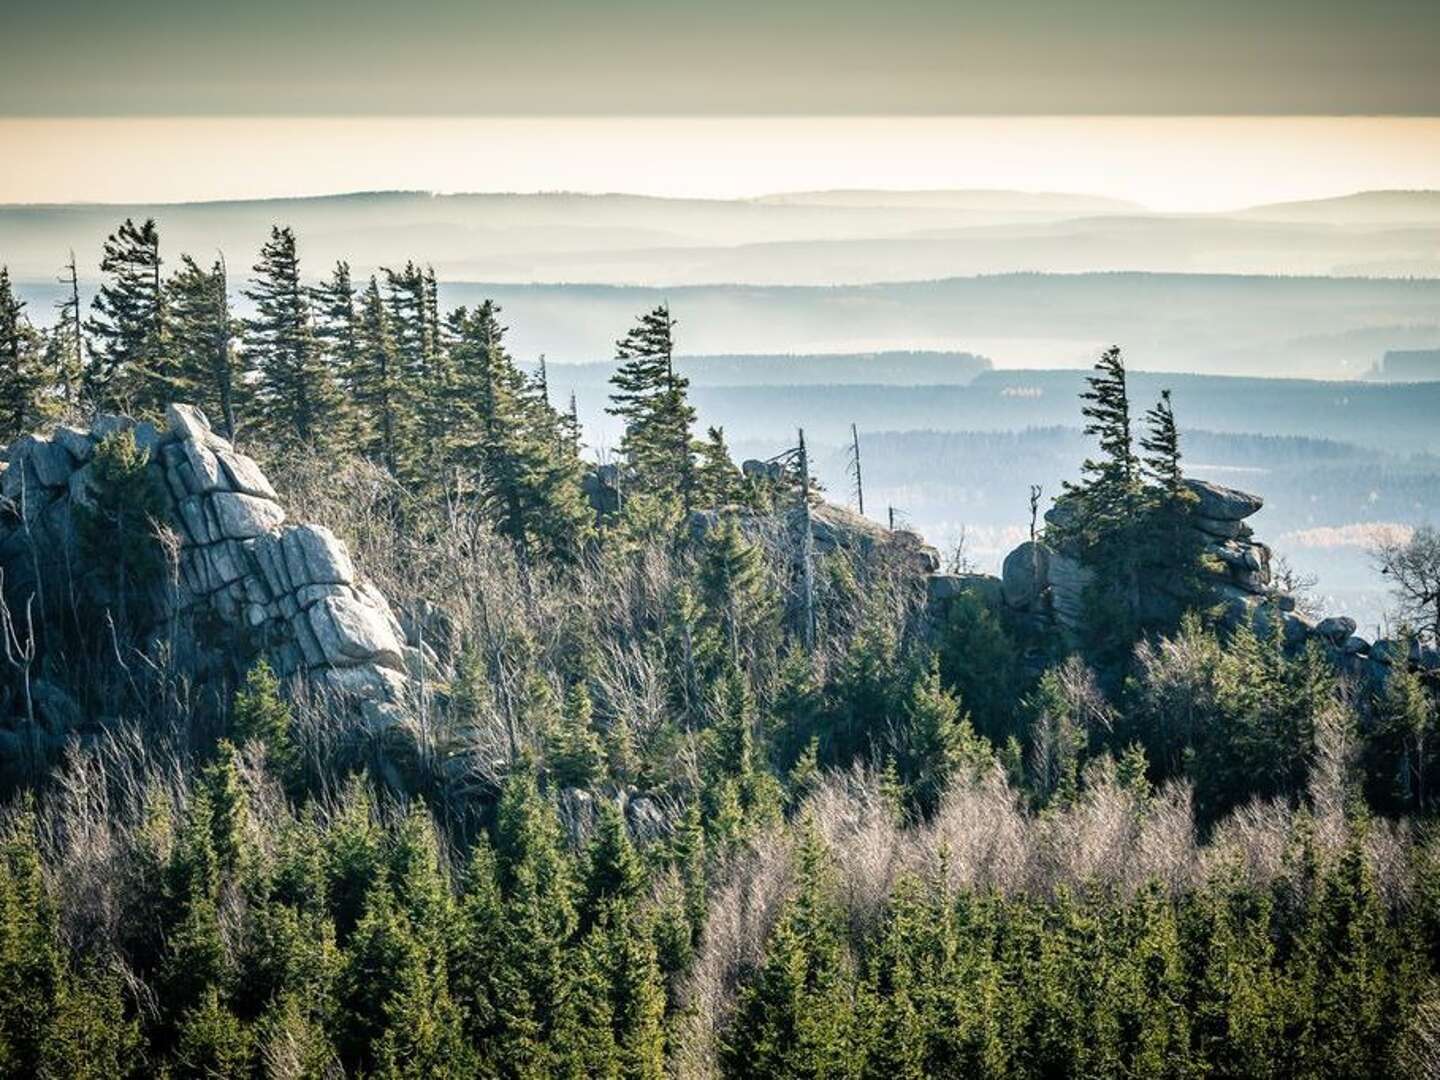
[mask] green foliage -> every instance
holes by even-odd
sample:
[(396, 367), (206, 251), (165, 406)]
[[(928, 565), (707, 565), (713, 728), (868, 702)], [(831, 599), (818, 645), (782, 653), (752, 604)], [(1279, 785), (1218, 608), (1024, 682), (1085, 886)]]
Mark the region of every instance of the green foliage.
[(265, 747), (267, 759), (286, 784), (293, 787), (299, 779), (300, 760), (292, 735), (292, 717), (290, 707), (281, 696), (279, 682), (267, 661), (261, 657), (250, 669), (243, 685), (235, 695), (232, 705), (232, 725), (236, 740), (241, 744), (256, 740)]
[(101, 408), (136, 411), (149, 415), (158, 414), (183, 384), (172, 346), (166, 293), (162, 283), (158, 228), (152, 218), (138, 225), (129, 217), (105, 241), (101, 269), (106, 277), (92, 303), (93, 314), (84, 324), (89, 336), (90, 361), (84, 374), (84, 396)]
[(42, 393), (46, 388), (47, 376), (42, 336), (33, 327), (24, 313), (25, 303), (15, 296), (7, 268), (0, 265), (0, 439), (7, 444), (39, 425), (45, 411)]
[(119, 625), (127, 627), (145, 590), (161, 576), (166, 564), (158, 530), (166, 519), (164, 495), (149, 464), (149, 452), (137, 446), (133, 431), (126, 429), (110, 435), (98, 442), (88, 468), (90, 500), (76, 505), (74, 516), (80, 555), (113, 597)]
[(309, 291), (302, 283), (295, 235), (291, 229), (275, 226), (261, 251), (251, 286), (244, 294), (254, 303), (255, 314), (245, 322), (246, 349), (252, 356), (257, 375), (256, 405), (262, 425), (278, 440), (321, 447), (336, 434), (333, 423), (343, 404), (332, 371), (316, 338)]
[(673, 331), (676, 324), (665, 304), (644, 315), (617, 345), (616, 359), (619, 366), (611, 381), (615, 387), (608, 412), (624, 419), (625, 433), (621, 446), (638, 489), (677, 500), (687, 512), (694, 506), (699, 487), (691, 431), (696, 415), (687, 398), (688, 380), (675, 373)]

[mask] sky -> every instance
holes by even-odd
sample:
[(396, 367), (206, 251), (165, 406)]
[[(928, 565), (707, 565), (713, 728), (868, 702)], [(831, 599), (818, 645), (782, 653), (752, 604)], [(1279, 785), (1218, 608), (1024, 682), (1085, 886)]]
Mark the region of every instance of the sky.
[(1167, 210), (1207, 210), (1377, 188), (1440, 187), (1440, 2), (1432, 0), (886, 0), (302, 0), (4, 0), (0, 26), (0, 202), (157, 202), (401, 188), (446, 191), (625, 191), (659, 195), (728, 197), (823, 187), (941, 188), (998, 187), (1113, 195)]
[(1440, 115), (1440, 4), (1427, 0), (800, 0), (182, 0), (5, 0), (0, 37), (0, 112), (9, 115), (893, 115)]
[(263, 118), (0, 119), (0, 145), (19, 149), (0, 172), (0, 203), (118, 202), (145, 203), (268, 197), (366, 190), (625, 192), (674, 197), (733, 198), (788, 191), (852, 187), (895, 189), (1000, 188), (1080, 193), (1125, 198), (1163, 211), (1210, 211), (1379, 188), (1440, 188), (1440, 118), (899, 117)]

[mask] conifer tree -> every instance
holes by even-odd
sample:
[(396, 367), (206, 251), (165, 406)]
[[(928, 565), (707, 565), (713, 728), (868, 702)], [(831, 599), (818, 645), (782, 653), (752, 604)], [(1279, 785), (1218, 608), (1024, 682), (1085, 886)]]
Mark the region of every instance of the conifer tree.
[(85, 378), (86, 396), (100, 407), (113, 408), (129, 407), (147, 413), (157, 412), (173, 395), (177, 366), (171, 355), (166, 299), (162, 285), (158, 230), (153, 218), (138, 226), (129, 217), (105, 242), (101, 270), (108, 276), (92, 303), (93, 313), (85, 325), (91, 337), (91, 355)]
[(392, 474), (398, 475), (408, 447), (408, 435), (401, 364), (391, 327), (390, 319), (376, 280), (372, 275), (361, 302), (357, 349), (356, 400), (366, 436), (363, 448), (383, 464)]
[(344, 418), (348, 427), (349, 445), (362, 445), (365, 435), (364, 426), (355, 405), (363, 396), (365, 368), (362, 356), (359, 306), (361, 295), (352, 278), (349, 262), (338, 260), (329, 277), (312, 288), (311, 295), (316, 317), (315, 334), (325, 354), (328, 365), (345, 401)]
[(456, 378), (469, 404), (472, 433), (455, 458), (474, 479), (482, 501), (498, 532), (510, 540), (526, 574), (539, 556), (565, 563), (577, 559), (590, 540), (593, 515), (580, 488), (582, 467), (572, 443), (565, 438), (561, 420), (536, 380), (527, 380), (504, 348), (498, 308), (488, 301), (472, 312), (458, 311), (450, 322), (455, 331)]
[(626, 427), (621, 447), (638, 486), (648, 491), (674, 497), (688, 513), (697, 495), (697, 477), (691, 431), (696, 415), (687, 398), (688, 380), (675, 373), (673, 331), (676, 324), (663, 304), (647, 314), (617, 344), (616, 359), (619, 365), (611, 380), (615, 388), (607, 412), (623, 419)]
[(288, 705), (281, 696), (279, 682), (267, 661), (262, 657), (251, 668), (241, 689), (236, 693), (233, 703), (233, 725), (236, 738), (242, 744), (253, 739), (264, 745), (268, 762), (286, 784), (294, 785), (298, 779), (300, 761), (292, 734), (292, 715)]
[(7, 268), (0, 265), (0, 443), (6, 444), (37, 426), (42, 414), (42, 392), (46, 387), (45, 366), (41, 336), (33, 329), (24, 313), (25, 304), (15, 296)]
[(218, 259), (208, 271), (200, 267), (190, 255), (183, 255), (180, 268), (167, 282), (171, 311), (173, 343), (184, 390), (211, 415), (218, 417), (224, 437), (233, 440), (238, 429), (239, 401), (245, 390), (244, 374), (233, 346), (236, 328), (230, 314), (226, 269), (223, 260)]
[(701, 501), (707, 505), (719, 507), (738, 501), (743, 487), (741, 474), (735, 465), (725, 441), (723, 428), (711, 426), (707, 431), (707, 438), (699, 447), (700, 461), (697, 473), (697, 485)]
[(255, 303), (255, 315), (245, 321), (246, 346), (258, 375), (257, 410), (262, 421), (278, 438), (323, 447), (335, 434), (332, 428), (340, 406), (339, 395), (314, 332), (309, 292), (301, 281), (295, 235), (290, 228), (274, 226), (254, 268), (255, 277), (245, 295)]
[(1141, 461), (1141, 472), (1154, 482), (1167, 500), (1181, 501), (1187, 492), (1184, 486), (1179, 435), (1175, 420), (1170, 390), (1162, 390), (1159, 401), (1145, 414), (1147, 430), (1140, 440), (1140, 446), (1145, 453)]

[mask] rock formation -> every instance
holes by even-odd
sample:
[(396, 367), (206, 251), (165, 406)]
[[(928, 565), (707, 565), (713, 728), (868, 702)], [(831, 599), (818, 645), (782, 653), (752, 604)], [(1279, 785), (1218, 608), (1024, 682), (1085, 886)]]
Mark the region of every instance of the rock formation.
[[(1296, 599), (1272, 577), (1270, 548), (1256, 539), (1247, 520), (1264, 506), (1261, 496), (1194, 479), (1185, 481), (1197, 498), (1189, 519), (1201, 542), (1202, 566), (1224, 624), (1233, 627), (1249, 623), (1258, 634), (1270, 635), (1277, 624), (1287, 646), (1297, 648), (1314, 639), (1329, 650), (1343, 669), (1356, 674), (1382, 677), (1391, 664), (1404, 661), (1425, 670), (1440, 670), (1440, 654), (1433, 648), (1412, 646), (1408, 649), (1390, 639), (1372, 643), (1356, 635), (1355, 620), (1340, 615), (1317, 620), (1296, 609)], [(998, 592), (1006, 606), (1017, 613), (1071, 635), (1080, 629), (1084, 608), (1084, 593), (1094, 574), (1072, 554), (1050, 547), (1043, 538), (1017, 546), (1004, 560)], [(1142, 594), (1164, 597), (1168, 584), (1163, 581), (1142, 582)], [(1062, 523), (1065, 509), (1062, 503), (1045, 514), (1047, 525)]]
[[(228, 668), (232, 674), (263, 653), (281, 677), (307, 673), (316, 684), (355, 702), (368, 722), (381, 725), (391, 719), (407, 688), (407, 668), (417, 657), (385, 597), (357, 574), (344, 544), (322, 525), (289, 523), (275, 491), (257, 464), (213, 431), (201, 410), (177, 403), (167, 409), (165, 430), (121, 416), (97, 415), (88, 431), (62, 426), (48, 438), (26, 435), (9, 448), (0, 488), (7, 510), (0, 525), (0, 564), (6, 571), (6, 596), (13, 610), (21, 610), (38, 583), (71, 581), (99, 607), (106, 603), (97, 583), (77, 564), (73, 508), (93, 500), (91, 458), (100, 439), (127, 428), (147, 455), (156, 487), (163, 491), (169, 527), (175, 537), (170, 580), (153, 583), (147, 594), (142, 628), (154, 642), (168, 635), (179, 660), (200, 677)], [(211, 642), (216, 624), (227, 631), (221, 643)]]

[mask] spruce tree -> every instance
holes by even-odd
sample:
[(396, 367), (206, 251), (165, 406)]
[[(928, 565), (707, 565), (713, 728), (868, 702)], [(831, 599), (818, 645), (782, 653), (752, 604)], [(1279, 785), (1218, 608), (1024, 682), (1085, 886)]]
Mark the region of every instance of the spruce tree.
[(376, 280), (372, 275), (361, 302), (357, 348), (356, 401), (366, 436), (361, 448), (378, 460), (394, 475), (398, 475), (409, 445), (401, 365), (388, 313)]
[(269, 241), (262, 247), (251, 288), (244, 293), (255, 304), (255, 315), (245, 321), (246, 346), (258, 375), (257, 411), (264, 425), (278, 438), (310, 446), (325, 446), (338, 434), (332, 429), (341, 404), (334, 382), (314, 332), (309, 292), (301, 281), (295, 235), (290, 228), (274, 226)]
[(697, 475), (691, 431), (696, 415), (687, 398), (688, 380), (675, 373), (673, 331), (676, 324), (663, 304), (647, 314), (617, 344), (616, 359), (619, 366), (611, 380), (615, 388), (607, 412), (623, 419), (626, 429), (620, 445), (638, 488), (677, 499), (687, 513), (693, 507), (697, 493)]
[(351, 446), (361, 444), (366, 432), (354, 404), (361, 399), (365, 369), (362, 358), (359, 308), (360, 294), (353, 280), (348, 262), (338, 260), (328, 279), (313, 287), (311, 293), (315, 317), (315, 335), (325, 353), (326, 361), (345, 401), (344, 417), (347, 427), (347, 443)]
[(30, 324), (24, 313), (25, 304), (14, 295), (7, 267), (0, 266), (0, 443), (6, 444), (37, 426), (42, 414), (42, 393), (46, 388), (43, 347), (41, 337)]
[(235, 325), (230, 315), (226, 269), (223, 260), (218, 259), (208, 271), (200, 267), (190, 255), (183, 255), (180, 268), (167, 283), (171, 309), (173, 343), (184, 390), (211, 415), (218, 417), (225, 438), (233, 440), (238, 429), (239, 401), (245, 390), (245, 375), (234, 347)]
[(129, 217), (105, 242), (101, 270), (108, 276), (92, 303), (93, 314), (85, 324), (91, 339), (91, 354), (85, 377), (86, 396), (100, 408), (132, 408), (143, 413), (157, 413), (172, 398), (177, 366), (171, 354), (165, 292), (162, 285), (158, 230), (153, 218), (138, 226)]
[(742, 477), (735, 465), (725, 441), (723, 428), (711, 426), (707, 431), (707, 439), (699, 446), (700, 462), (697, 473), (697, 484), (701, 501), (706, 505), (721, 507), (739, 500), (743, 489)]

